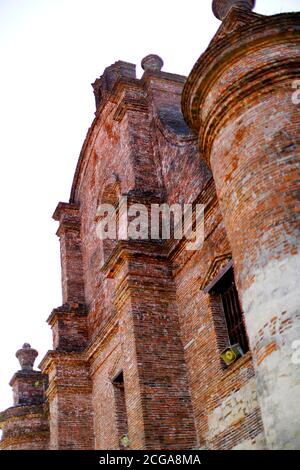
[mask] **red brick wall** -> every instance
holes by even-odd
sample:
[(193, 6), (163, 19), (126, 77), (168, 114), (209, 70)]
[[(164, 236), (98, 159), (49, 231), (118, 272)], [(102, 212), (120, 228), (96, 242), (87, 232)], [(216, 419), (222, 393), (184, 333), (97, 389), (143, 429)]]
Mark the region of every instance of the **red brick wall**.
[[(53, 329), (54, 351), (47, 354), (41, 365), (43, 372), (49, 375), (48, 400), (51, 449), (116, 449), (121, 446), (120, 436), (128, 430), (128, 446), (132, 449), (221, 449), (266, 447), (263, 418), (269, 447), (294, 445), (298, 404), (285, 415), (276, 406), (283, 389), (294, 399), (297, 392), (295, 370), (290, 367), (290, 386), (277, 391), (269, 385), (278, 373), (279, 356), (265, 369), (274, 375), (264, 375), (261, 365), (299, 333), (299, 315), (292, 310), (295, 294), (293, 268), (298, 251), (296, 243), (296, 176), (299, 151), (299, 109), (291, 103), (291, 80), (299, 70), (299, 15), (285, 15), (269, 19), (235, 7), (224, 22), (204, 56), (197, 62), (185, 86), (182, 100), (185, 117), (195, 134), (185, 125), (179, 104), (186, 78), (159, 71), (161, 62), (154, 57), (143, 62), (145, 73), (140, 81), (135, 78), (133, 65), (119, 62), (106, 69), (102, 78), (94, 83), (97, 106), (96, 116), (85, 140), (76, 171), (69, 204), (59, 204), (54, 216), (60, 223), (58, 234), (61, 244), (63, 306), (53, 311), (48, 321)], [(199, 203), (205, 205), (205, 239), (200, 251), (187, 251), (185, 241), (100, 241), (96, 233), (98, 204), (103, 202), (117, 204), (119, 195), (127, 196), (129, 203)], [(220, 272), (231, 258), (243, 306), (252, 350), (227, 369), (221, 361), (220, 352), (229, 343), (220, 300), (203, 290)], [(275, 289), (267, 289), (268, 296), (281, 306), (289, 305), (289, 316), (282, 307), (272, 315), (261, 289), (257, 280), (270, 261), (277, 263), (274, 278), (262, 275), (266, 289), (275, 278)], [(30, 441), (16, 440), (7, 415), (1, 415), (8, 438), (1, 446), (5, 448), (37, 446)], [(124, 379), (124, 394), (117, 390), (113, 380), (122, 372)], [(279, 261), (288, 271), (282, 291), (278, 267)], [(268, 424), (275, 411), (278, 436)], [(41, 426), (46, 414), (32, 422), (32, 428)], [(274, 404), (265, 404), (266, 391), (274, 397)], [(287, 422), (292, 422), (291, 432), (280, 434)]]
[[(300, 115), (299, 108), (293, 101), (293, 81), (300, 73), (300, 15), (296, 13), (265, 17), (236, 10), (231, 13), (211, 45), (194, 67), (184, 93), (183, 105), (187, 119), (199, 135), (200, 146), (211, 167), (225, 226), (232, 252), (237, 283), (245, 315), (247, 329), (254, 360), (259, 401), (266, 434), (267, 444), (272, 449), (297, 449), (299, 445), (299, 410), (296, 404), (300, 396), (298, 368), (292, 363), (293, 341), (300, 337), (299, 302), (296, 297), (296, 285), (299, 269), (299, 134)], [(286, 408), (287, 396), (291, 405)]]
[[(254, 376), (250, 356), (228, 377), (219, 357), (221, 345), (217, 341), (215, 330), (220, 328), (222, 310), (200, 289), (209, 267), (217, 257), (231, 254), (221, 216), (216, 203), (213, 183), (207, 186), (210, 173), (204, 161), (199, 156), (195, 137), (183, 122), (180, 107), (181, 92), (184, 81), (181, 77), (161, 73), (150, 75), (146, 73), (142, 81), (131, 84), (130, 98), (143, 103), (143, 108), (131, 109), (119, 120), (122, 98), (128, 91), (116, 92), (113, 105), (108, 101), (95, 123), (82, 157), (81, 168), (74, 193), (81, 209), (82, 242), (86, 299), (89, 310), (88, 317), (90, 348), (105, 341), (98, 352), (91, 357), (96, 448), (119, 448), (113, 376), (123, 370), (129, 434), (131, 448), (191, 448), (199, 445), (210, 448), (230, 448), (244, 440), (253, 438), (261, 432), (261, 423), (257, 406), (247, 410), (239, 420), (241, 425), (237, 427), (235, 418), (227, 420), (234, 428), (223, 426), (220, 433), (209, 430), (208, 417), (225, 399), (245, 385)], [(116, 249), (116, 244), (105, 244), (107, 252), (103, 260), (103, 249), (95, 234), (96, 223), (95, 218), (97, 203), (116, 199), (119, 193), (127, 194), (136, 201), (167, 201), (171, 203), (193, 202), (198, 200), (207, 204), (209, 215), (206, 220), (206, 241), (201, 252), (187, 252), (179, 243), (174, 249), (171, 256), (172, 263), (161, 264), (142, 255), (139, 264), (129, 258), (127, 249), (116, 258), (126, 265), (120, 271), (109, 257), (110, 250)], [(104, 262), (109, 262), (108, 276), (99, 269)], [(161, 276), (166, 267), (170, 271), (164, 282)], [(153, 278), (157, 280), (151, 288), (148, 280)], [(161, 281), (165, 293), (156, 295), (162, 288)], [(166, 292), (166, 281), (172, 294)], [(129, 290), (122, 301), (127, 284)], [(194, 433), (194, 419), (198, 437)], [(166, 337), (162, 331), (171, 331)], [(114, 325), (113, 333), (108, 329)], [(98, 353), (102, 359), (99, 365)]]

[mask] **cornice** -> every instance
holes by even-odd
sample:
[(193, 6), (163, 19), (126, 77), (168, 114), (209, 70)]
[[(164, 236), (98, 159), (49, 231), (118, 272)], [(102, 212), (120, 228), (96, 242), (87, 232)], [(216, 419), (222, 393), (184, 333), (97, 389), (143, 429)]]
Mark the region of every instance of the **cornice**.
[[(267, 64), (254, 71), (244, 75), (238, 82), (227, 88), (226, 92), (215, 104), (202, 122), (199, 131), (199, 148), (209, 166), (209, 157), (211, 153), (211, 147), (218, 132), (229, 120), (241, 110), (245, 108), (245, 99), (248, 105), (255, 102), (258, 96), (262, 96), (268, 94), (274, 90), (274, 87), (286, 82), (287, 79), (293, 80), (299, 78), (300, 64), (300, 57), (295, 59), (291, 58), (288, 63), (286, 60), (278, 61), (274, 64)], [(299, 45), (300, 43), (300, 35), (299, 37)]]
[(80, 206), (78, 204), (72, 203), (59, 202), (52, 216), (53, 220), (60, 221), (61, 217), (67, 214), (70, 215), (75, 215), (73, 214), (79, 215)]
[(45, 415), (45, 407), (44, 402), (40, 404), (24, 405), (19, 405), (11, 407), (0, 413), (0, 423), (6, 421), (4, 422), (12, 421), (18, 419), (43, 415)]
[(12, 437), (6, 437), (0, 441), (0, 450), (6, 450), (12, 447), (18, 447), (22, 444), (28, 443), (28, 450), (32, 442), (48, 442), (50, 436), (50, 432), (46, 430), (44, 431), (39, 431), (39, 430), (32, 432), (28, 433), (28, 432), (24, 433), (23, 430), (20, 430), (20, 434), (16, 436)]
[(101, 272), (103, 272), (106, 276), (110, 278), (114, 277), (121, 268), (126, 260), (133, 257), (141, 257), (161, 259), (166, 259), (166, 254), (164, 250), (165, 243), (158, 240), (154, 242), (150, 240), (120, 240), (116, 242), (115, 247), (110, 256), (101, 268)]
[(70, 317), (85, 318), (87, 317), (87, 309), (85, 304), (84, 304), (67, 303), (57, 308), (53, 309), (50, 315), (47, 320), (47, 323), (52, 327), (54, 323), (60, 319), (70, 318)]
[(51, 402), (52, 399), (57, 395), (58, 391), (62, 391), (63, 394), (72, 394), (75, 396), (82, 395), (82, 394), (86, 395), (90, 395), (92, 390), (92, 385), (90, 381), (87, 382), (83, 384), (73, 383), (60, 383), (56, 381), (52, 381), (54, 382), (51, 382), (46, 392), (46, 396), (48, 401)]
[[(141, 257), (154, 258), (158, 260), (164, 260), (171, 263), (185, 248), (190, 241), (184, 237), (180, 240), (173, 239), (167, 240), (159, 240), (155, 241), (149, 240), (119, 240), (116, 244), (109, 257), (103, 265), (100, 271), (109, 278), (114, 278), (122, 268), (127, 259), (140, 256)], [(212, 212), (218, 203), (214, 182), (212, 176), (206, 183), (197, 197), (192, 203), (193, 207), (197, 204), (205, 204), (205, 223), (210, 216)], [(205, 239), (207, 239), (209, 235), (205, 233)]]
[[(288, 13), (265, 17), (259, 16), (252, 14), (254, 20), (225, 35), (218, 38), (214, 38), (208, 48), (195, 64), (184, 88), (182, 98), (182, 110), (186, 121), (191, 128), (197, 133), (199, 133), (199, 129), (204, 127), (204, 123), (201, 120), (201, 110), (205, 101), (207, 96), (216, 82), (224, 72), (230, 68), (237, 60), (253, 52), (271, 44), (278, 44), (286, 42), (288, 40), (300, 41), (300, 13)], [(274, 68), (274, 76), (278, 71), (275, 61), (270, 57), (268, 65), (270, 69)], [(239, 94), (243, 92), (239, 82), (239, 87), (235, 82), (236, 92), (234, 99), (236, 103), (239, 99)], [(219, 98), (224, 102), (233, 91), (233, 89), (226, 90), (225, 96)], [(253, 78), (250, 72), (245, 82), (249, 84), (249, 79)], [(259, 69), (255, 73), (259, 73)]]
[(14, 374), (9, 383), (9, 384), (12, 388), (14, 384), (19, 378), (20, 380), (24, 379), (31, 380), (35, 380), (39, 377), (42, 378), (46, 378), (42, 373), (41, 371), (33, 370), (27, 371), (29, 370), (22, 370), (18, 371)]
[(43, 374), (49, 374), (49, 371), (53, 368), (56, 363), (66, 364), (70, 364), (75, 365), (82, 364), (85, 362), (84, 353), (82, 352), (77, 352), (59, 351), (49, 350), (44, 357), (38, 367), (42, 370)]

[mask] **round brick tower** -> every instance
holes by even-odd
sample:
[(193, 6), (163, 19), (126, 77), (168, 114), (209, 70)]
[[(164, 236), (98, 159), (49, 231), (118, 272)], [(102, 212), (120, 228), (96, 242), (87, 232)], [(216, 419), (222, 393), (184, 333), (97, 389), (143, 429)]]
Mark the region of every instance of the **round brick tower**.
[(49, 427), (44, 393), (47, 383), (47, 377), (40, 372), (33, 369), (34, 363), (38, 353), (35, 349), (31, 348), (30, 344), (25, 343), (22, 348), (17, 351), (16, 356), (18, 358), (21, 368), (11, 379), (10, 384), (13, 390), (14, 404), (13, 406), (0, 413), (0, 427), (2, 430), (2, 435), (0, 441), (0, 450), (46, 450), (49, 446)]
[(300, 79), (300, 13), (283, 14), (267, 17), (251, 12), (254, 1), (216, 1), (212, 2), (214, 13), (223, 23), (209, 47), (194, 66), (184, 89), (182, 105), (186, 121), (199, 136), (200, 148), (212, 171), (228, 237), (231, 245), (236, 279), (245, 317), (257, 378), (257, 388), (268, 447), (272, 449), (300, 449), (300, 366), (295, 358), (297, 343), (300, 338), (300, 313), (299, 296), (300, 262), (299, 238), (300, 228), (299, 184), (300, 174), (300, 105), (296, 95), (296, 78)]

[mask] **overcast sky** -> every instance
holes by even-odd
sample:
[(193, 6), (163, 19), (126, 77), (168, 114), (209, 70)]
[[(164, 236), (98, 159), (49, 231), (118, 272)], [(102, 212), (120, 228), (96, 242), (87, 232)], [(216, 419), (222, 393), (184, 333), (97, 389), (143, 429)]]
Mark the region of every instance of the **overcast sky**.
[[(94, 115), (94, 101), (91, 84), (102, 72), (104, 68), (119, 59), (137, 64), (139, 77), (141, 73), (140, 61), (148, 53), (158, 53), (165, 62), (164, 70), (187, 75), (219, 26), (211, 11), (211, 0), (109, 0), (0, 0), (0, 148), (1, 168), (0, 179), (1, 213), (1, 258), (0, 287), (1, 291), (0, 318), (0, 410), (12, 405), (12, 396), (8, 382), (19, 366), (14, 353), (26, 341), (39, 350), (39, 362), (51, 345), (50, 328), (45, 322), (52, 309), (61, 304), (59, 242), (55, 234), (58, 225), (51, 218), (58, 201), (68, 201), (73, 176), (81, 146)], [(270, 14), (286, 11), (300, 10), (300, 0), (257, 0), (256, 12)]]

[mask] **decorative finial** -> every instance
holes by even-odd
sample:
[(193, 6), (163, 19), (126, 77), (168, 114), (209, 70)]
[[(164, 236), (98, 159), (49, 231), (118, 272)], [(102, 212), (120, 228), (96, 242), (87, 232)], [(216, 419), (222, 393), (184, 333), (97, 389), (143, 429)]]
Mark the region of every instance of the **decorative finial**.
[(141, 65), (144, 71), (157, 72), (161, 71), (162, 68), (164, 64), (163, 60), (157, 55), (153, 54), (150, 54), (143, 58), (141, 62)]
[(213, 0), (212, 7), (213, 12), (217, 19), (221, 20), (222, 21), (227, 15), (232, 7), (236, 6), (242, 8), (247, 11), (252, 11), (255, 6), (255, 0)]
[(21, 350), (20, 348), (16, 353), (16, 356), (18, 359), (21, 366), (22, 370), (32, 370), (35, 360), (38, 355), (38, 352), (34, 349), (32, 349), (30, 344), (28, 343), (24, 343)]

